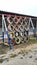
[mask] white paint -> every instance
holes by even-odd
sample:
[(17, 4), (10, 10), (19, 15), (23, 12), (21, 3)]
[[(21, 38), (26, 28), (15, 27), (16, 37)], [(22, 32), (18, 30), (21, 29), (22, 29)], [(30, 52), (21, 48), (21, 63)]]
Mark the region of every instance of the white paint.
[(2, 15), (2, 22), (5, 24), (2, 26), (5, 26), (5, 30), (8, 31), (7, 28), (5, 20), (4, 15)]

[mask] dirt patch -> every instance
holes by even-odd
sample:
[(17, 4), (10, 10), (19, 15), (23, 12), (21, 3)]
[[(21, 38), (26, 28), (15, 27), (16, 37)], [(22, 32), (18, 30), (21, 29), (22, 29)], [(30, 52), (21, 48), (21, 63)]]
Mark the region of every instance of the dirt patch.
[[(35, 53), (36, 53), (36, 56), (37, 56), (37, 44), (31, 44), (26, 46), (24, 45), (24, 46), (21, 46), (17, 48), (14, 48), (12, 50), (7, 50), (5, 54), (0, 54), (0, 63), (3, 63), (1, 65), (3, 65), (6, 64), (7, 65), (9, 64), (9, 65), (14, 65), (14, 62), (16, 65), (18, 64), (18, 65), (23, 65), (26, 64), (26, 65), (29, 64), (29, 65), (32, 65), (33, 64), (33, 65), (35, 64), (34, 61), (37, 63), (36, 61), (37, 61), (37, 57), (35, 57)], [(7, 63), (9, 63), (7, 64)]]

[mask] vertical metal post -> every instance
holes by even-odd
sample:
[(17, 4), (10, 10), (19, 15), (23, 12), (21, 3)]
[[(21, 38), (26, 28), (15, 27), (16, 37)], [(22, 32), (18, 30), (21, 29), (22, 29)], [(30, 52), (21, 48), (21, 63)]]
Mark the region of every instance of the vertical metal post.
[(2, 17), (2, 33), (3, 43), (4, 45), (4, 24), (3, 15)]
[(2, 15), (2, 28), (3, 40), (3, 44), (4, 42), (4, 26), (5, 28), (8, 39), (8, 43), (10, 47), (11, 50), (12, 48), (10, 41), (10, 35), (9, 37), (8, 32), (5, 20), (4, 15)]
[(34, 30), (34, 26), (31, 18), (30, 17), (29, 22), (31, 22), (32, 27)]
[(29, 25), (30, 27), (30, 22), (31, 22), (32, 27), (34, 35), (36, 33), (33, 23), (31, 18), (29, 18)]

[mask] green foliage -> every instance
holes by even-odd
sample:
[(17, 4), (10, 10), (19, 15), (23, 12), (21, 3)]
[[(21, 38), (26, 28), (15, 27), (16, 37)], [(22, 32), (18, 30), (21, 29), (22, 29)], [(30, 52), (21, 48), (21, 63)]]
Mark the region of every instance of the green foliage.
[(29, 41), (27, 42), (31, 43), (29, 42), (33, 43), (37, 43), (37, 39), (33, 37), (34, 38), (29, 38)]

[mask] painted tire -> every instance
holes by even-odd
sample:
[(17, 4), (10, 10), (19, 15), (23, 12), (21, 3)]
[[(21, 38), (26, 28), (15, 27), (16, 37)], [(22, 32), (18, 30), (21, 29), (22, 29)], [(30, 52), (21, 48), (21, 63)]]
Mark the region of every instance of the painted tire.
[(8, 32), (9, 35), (13, 33), (12, 32)]
[(14, 19), (15, 24), (19, 23), (18, 22), (17, 19)]
[(15, 34), (13, 30), (12, 32), (8, 32), (9, 35), (12, 34), (12, 37), (15, 37)]
[(16, 40), (16, 44), (20, 44), (21, 40), (20, 37), (17, 37)]
[(24, 33), (20, 32), (20, 36), (23, 37), (24, 37)]
[(19, 32), (15, 31), (15, 37), (18, 37), (19, 36)]

